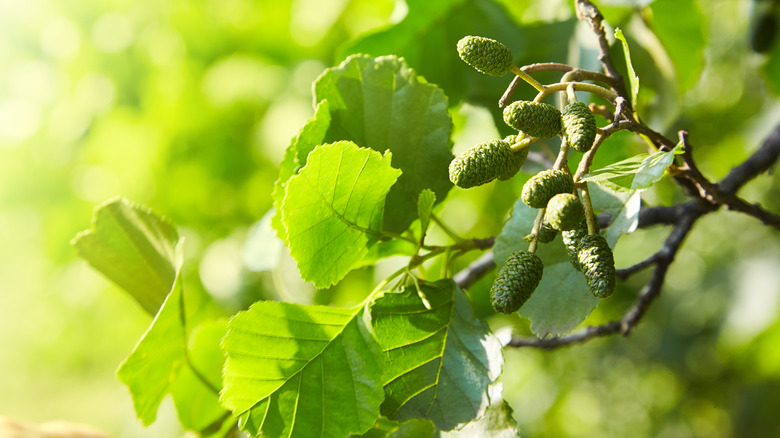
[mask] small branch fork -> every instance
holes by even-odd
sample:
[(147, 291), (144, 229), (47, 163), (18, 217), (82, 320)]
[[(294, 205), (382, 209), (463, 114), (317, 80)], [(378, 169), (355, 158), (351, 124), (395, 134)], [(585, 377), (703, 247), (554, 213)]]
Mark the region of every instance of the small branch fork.
[[(738, 190), (752, 179), (769, 170), (780, 158), (780, 124), (778, 124), (756, 152), (743, 162), (732, 169), (728, 175), (718, 183), (712, 182), (701, 173), (693, 159), (693, 150), (686, 131), (679, 131), (679, 141), (682, 145), (682, 164), (670, 166), (670, 170), (676, 181), (692, 199), (679, 205), (644, 208), (639, 213), (639, 228), (645, 228), (657, 225), (673, 225), (672, 229), (661, 249), (646, 259), (632, 266), (617, 270), (617, 277), (624, 279), (653, 266), (652, 275), (631, 306), (620, 319), (596, 326), (590, 326), (570, 335), (546, 338), (513, 337), (507, 346), (552, 349), (582, 343), (595, 338), (617, 334), (628, 336), (645, 315), (653, 301), (660, 295), (667, 273), (685, 239), (698, 219), (723, 207), (746, 214), (759, 220), (765, 225), (780, 230), (780, 215), (768, 211), (757, 204), (752, 204), (737, 196)], [(599, 59), (606, 73), (583, 71), (561, 64), (547, 63), (523, 67), (525, 74), (540, 70), (552, 70), (566, 72), (578, 79), (590, 80), (608, 85), (616, 91), (621, 104), (612, 124), (604, 128), (598, 137), (605, 137), (619, 129), (625, 129), (645, 136), (660, 150), (671, 150), (679, 143), (630, 118), (621, 120), (618, 115), (632, 113), (623, 80), (609, 56), (609, 44), (602, 24), (603, 18), (597, 8), (588, 0), (576, 0), (578, 18), (590, 25), (599, 42)], [(493, 253), (489, 251), (455, 275), (455, 282), (465, 290), (495, 267)], [(500, 101), (505, 104), (517, 84), (518, 76)]]

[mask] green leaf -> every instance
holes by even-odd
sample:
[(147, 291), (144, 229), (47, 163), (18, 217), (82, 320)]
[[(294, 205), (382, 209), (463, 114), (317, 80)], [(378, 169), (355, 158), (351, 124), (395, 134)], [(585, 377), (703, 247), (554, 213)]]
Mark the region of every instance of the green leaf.
[(174, 226), (156, 216), (148, 209), (131, 203), (122, 197), (108, 201), (95, 209), (90, 230), (82, 231), (71, 242), (77, 249), (80, 256), (135, 298), (144, 309), (151, 314), (156, 314), (166, 296), (171, 290), (178, 271), (177, 248), (180, 242), (178, 234)]
[(288, 234), (288, 242), (291, 255), (296, 259), (302, 278), (313, 282), (318, 287), (327, 287), (339, 281), (366, 255), (370, 237), (374, 239), (381, 234), (385, 197), (401, 172), (391, 167), (391, 156), (389, 152), (383, 156), (375, 151), (358, 147), (352, 142), (343, 141), (319, 146), (309, 155), (306, 166), (288, 181), (286, 192), (281, 208), (282, 219)]
[(421, 225), (421, 234), (424, 236), (427, 232), (432, 214), (433, 209), (436, 199), (435, 193), (428, 189), (425, 189), (420, 192), (417, 203), (418, 209), (418, 214)]
[(474, 318), (468, 301), (452, 280), (446, 279), (431, 283), (420, 282), (420, 288), (430, 305), (430, 309), (423, 303), (416, 288), (409, 287), (397, 293), (386, 293), (372, 305), (372, 326), (385, 356), (387, 368), (384, 374), (385, 400), (382, 404), (382, 414), (393, 420), (402, 421), (418, 418), (430, 419), (440, 430), (450, 430), (480, 417), (489, 404), (487, 388), (500, 374), (503, 361), (500, 343), (484, 323)]
[(638, 220), (641, 203), (640, 193), (638, 191), (628, 192), (614, 192), (610, 190), (601, 188), (597, 185), (590, 186), (590, 195), (594, 206), (598, 206), (598, 210), (602, 213), (608, 214), (612, 217), (612, 221), (606, 231), (606, 239), (610, 246), (614, 248), (620, 236), (635, 231), (638, 225)]
[(214, 321), (208, 321), (197, 326), (190, 334), (187, 348), (192, 367), (182, 366), (172, 386), (171, 391), (179, 420), (184, 428), (201, 432), (218, 431), (222, 422), (228, 418), (228, 412), (219, 404), (219, 389), (221, 385), (221, 375), (225, 359), (220, 347), (221, 340), (227, 332), (227, 319), (221, 319)]
[(705, 65), (704, 51), (707, 45), (705, 32), (708, 26), (696, 0), (655, 0), (648, 6), (652, 12), (652, 27), (675, 65), (680, 86), (684, 91), (693, 88), (697, 82)]
[(663, 177), (666, 168), (672, 164), (675, 155), (682, 153), (680, 143), (671, 151), (660, 151), (653, 154), (640, 154), (591, 172), (582, 181), (594, 182), (616, 192), (627, 192), (649, 188)]
[(401, 169), (403, 173), (388, 195), (387, 204), (393, 207), (384, 210), (384, 229), (395, 232), (403, 232), (417, 216), (416, 204), (420, 190), (430, 188), (439, 199), (444, 199), (452, 185), (448, 175), (448, 167), (452, 158), (450, 137), (452, 123), (447, 107), (447, 99), (442, 90), (421, 78), (400, 59), (393, 56), (385, 56), (374, 59), (363, 54), (350, 57), (337, 67), (326, 70), (314, 83), (315, 100), (329, 100), (332, 120), (325, 141), (350, 140), (361, 146), (383, 152), (389, 149), (393, 154), (395, 167)]
[(401, 423), (391, 421), (381, 416), (375, 426), (363, 435), (352, 435), (351, 438), (439, 438), (439, 433), (430, 421), (423, 420), (413, 420)]
[(442, 438), (470, 438), (474, 437), (487, 438), (517, 438), (520, 436), (518, 430), (518, 425), (513, 416), (513, 410), (506, 401), (501, 398), (501, 385), (497, 383), (491, 387), (491, 393), (496, 392), (496, 396), (491, 395), (491, 403), (486, 411), (484, 416), (477, 421), (468, 424), (463, 428), (457, 431), (446, 432), (441, 435)]
[[(340, 50), (338, 59), (357, 53), (379, 56), (391, 53), (401, 57), (421, 75), (429, 81), (438, 85), (447, 93), (451, 108), (464, 100), (493, 109), (493, 114), (499, 127), (504, 126), (501, 112), (495, 102), (507, 87), (507, 81), (478, 73), (457, 56), (456, 45), (459, 39), (467, 35), (478, 35), (493, 38), (503, 43), (512, 50), (516, 65), (530, 64), (543, 59), (547, 61), (566, 62), (568, 50), (568, 39), (573, 33), (577, 19), (553, 23), (525, 23), (521, 26), (509, 15), (506, 7), (493, 1), (451, 0), (405, 0), (409, 11), (400, 22), (366, 34), (349, 42)], [(532, 99), (534, 94), (524, 95), (520, 86), (515, 97)], [(511, 0), (512, 5), (528, 3)], [(545, 13), (550, 12), (545, 4)], [(528, 87), (529, 94), (534, 89)]]
[[(286, 150), (281, 164), (278, 178), (273, 189), (272, 196), (274, 203), (274, 212), (279, 212), (284, 196), (287, 181), (305, 165), (309, 154), (316, 146), (322, 144), (331, 122), (328, 101), (322, 100), (316, 106), (315, 113), (300, 130), (296, 137), (294, 137)], [(286, 240), (286, 231), (281, 220), (280, 214), (274, 214), (271, 224), (277, 232), (280, 239)]]
[(382, 397), (381, 379), (382, 367), (377, 344), (364, 325), (361, 307), (348, 309), (319, 306), (308, 306), (266, 301), (256, 303), (231, 319), (222, 345), (227, 357), (224, 372), (224, 386), (221, 396), (221, 402), (239, 418), (240, 427), (254, 435), (297, 437), (341, 437), (353, 433), (362, 433), (371, 428), (377, 418)]
[[(564, 247), (559, 236), (552, 242), (539, 245), (536, 253), (544, 262), (544, 272), (542, 280), (530, 299), (519, 310), (520, 315), (530, 318), (532, 332), (541, 337), (550, 334), (555, 336), (565, 334), (578, 326), (597, 306), (600, 302), (588, 289), (584, 276), (571, 265)], [(519, 199), (515, 204), (511, 217), (497, 237), (493, 250), (496, 263), (499, 270), (511, 253), (518, 250), (526, 250), (528, 245), (522, 238), (531, 231), (538, 210), (529, 207)]]
[(379, 260), (393, 256), (413, 256), (416, 252), (417, 248), (416, 245), (407, 240), (399, 239), (389, 239), (391, 240), (382, 241), (369, 247), (368, 251), (361, 261), (353, 267), (355, 269), (366, 266), (374, 265)]
[(633, 108), (636, 108), (639, 89), (639, 79), (632, 64), (630, 52), (628, 44), (622, 32), (619, 28), (615, 28), (614, 34), (617, 39), (621, 41), (625, 58), (626, 60), (627, 69), (631, 91), (631, 103)]
[(180, 368), (184, 364), (185, 346), (185, 336), (183, 322), (181, 318), (182, 298), (182, 287), (177, 275), (173, 288), (149, 327), (131, 353), (120, 366), (116, 375), (130, 390), (137, 415), (146, 426), (155, 421), (158, 407), (163, 398), (170, 390)]

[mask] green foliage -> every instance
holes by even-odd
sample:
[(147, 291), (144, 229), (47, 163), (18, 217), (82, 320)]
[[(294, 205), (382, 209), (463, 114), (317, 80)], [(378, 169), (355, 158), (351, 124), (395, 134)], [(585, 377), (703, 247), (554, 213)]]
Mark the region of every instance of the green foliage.
[(477, 70), (485, 74), (498, 77), (503, 76), (508, 73), (513, 64), (512, 51), (501, 43), (495, 40), (488, 38), (476, 36), (467, 36), (458, 41), (457, 48), (458, 54), (462, 60)]
[(632, 61), (629, 47), (625, 37), (623, 34), (621, 29), (616, 28), (614, 34), (616, 39), (621, 40), (623, 51), (625, 57), (629, 83), (630, 83), (631, 101), (632, 106), (636, 109), (637, 102), (637, 98), (639, 91), (639, 78), (636, 74)]
[(502, 313), (514, 313), (528, 300), (542, 279), (544, 266), (538, 256), (526, 251), (517, 251), (511, 254), (499, 271), (491, 288), (491, 302), (495, 310)]
[(316, 147), (310, 155), (305, 167), (288, 181), (281, 209), (282, 219), (287, 231), (290, 251), (297, 261), (302, 277), (320, 287), (332, 285), (344, 277), (367, 252), (367, 248), (379, 235), (382, 225), (385, 197), (401, 172), (390, 166), (390, 153), (383, 156), (372, 150), (358, 147), (350, 142), (343, 141)]
[(661, 151), (651, 154), (639, 154), (627, 159), (596, 170), (587, 175), (582, 181), (594, 182), (614, 191), (625, 192), (647, 189), (660, 180), (669, 166), (673, 163), (674, 156), (682, 153), (681, 143), (671, 151)]
[(706, 31), (707, 22), (696, 0), (656, 0), (649, 4), (649, 8), (652, 12), (652, 25), (658, 37), (674, 63), (677, 72), (677, 76), (681, 89), (686, 90), (694, 87), (700, 78), (704, 64), (704, 50), (707, 44)]
[(155, 216), (149, 210), (130, 203), (122, 197), (107, 202), (95, 209), (91, 229), (78, 234), (72, 241), (80, 256), (134, 297), (148, 313), (155, 314), (170, 291), (181, 265), (179, 250), (180, 239), (176, 230), (171, 224)]
[(571, 193), (574, 189), (574, 183), (571, 175), (563, 170), (550, 169), (541, 172), (529, 179), (523, 186), (522, 197), (523, 202), (530, 207), (535, 208), (544, 208), (553, 197), (560, 193)]
[[(599, 302), (589, 291), (583, 275), (570, 265), (564, 246), (553, 244), (539, 246), (536, 252), (544, 266), (544, 275), (535, 292), (519, 311), (520, 315), (530, 319), (532, 331), (539, 336), (554, 335), (562, 335), (577, 327), (595, 309)], [(515, 203), (511, 216), (496, 239), (493, 250), (497, 266), (499, 270), (514, 251), (526, 249), (523, 237), (533, 225), (537, 211), (527, 206), (521, 199)]]
[(548, 138), (556, 136), (561, 130), (561, 112), (556, 108), (548, 104), (542, 102), (520, 101), (514, 101), (503, 110), (503, 117), (506, 124), (511, 127), (533, 137)]
[(329, 100), (331, 121), (325, 141), (351, 140), (361, 147), (371, 148), (383, 154), (388, 149), (394, 156), (394, 166), (404, 172), (388, 195), (388, 203), (396, 207), (384, 210), (384, 229), (398, 233), (405, 230), (417, 215), (416, 201), (420, 191), (427, 188), (433, 191), (440, 200), (444, 199), (451, 186), (448, 177), (448, 165), (452, 158), (450, 136), (452, 124), (447, 108), (447, 99), (442, 90), (426, 81), (395, 56), (372, 57), (355, 55), (350, 57), (338, 66), (326, 70), (314, 83), (314, 101)]
[[(381, 410), (382, 414), (399, 421), (421, 418), (430, 419), (440, 430), (450, 430), (482, 416), (489, 403), (487, 388), (500, 374), (503, 361), (500, 342), (490, 332), (484, 323), (474, 318), (468, 302), (458, 287), (449, 278), (432, 283), (419, 283), (419, 292), (413, 285), (395, 293), (385, 293), (372, 305), (372, 326), (385, 356), (386, 368), (383, 377), (385, 397)], [(425, 304), (417, 294), (423, 295), (429, 304)]]
[(341, 309), (319, 306), (305, 306), (272, 302), (257, 302), (249, 309), (231, 318), (226, 335), (222, 343), (227, 359), (224, 370), (224, 387), (221, 394), (221, 402), (239, 418), (240, 426), (255, 435), (261, 433), (273, 436), (344, 436), (350, 433), (362, 433), (369, 429), (378, 415), (382, 392), (379, 382), (383, 366), (376, 353), (377, 345), (366, 328), (362, 317), (363, 307)]

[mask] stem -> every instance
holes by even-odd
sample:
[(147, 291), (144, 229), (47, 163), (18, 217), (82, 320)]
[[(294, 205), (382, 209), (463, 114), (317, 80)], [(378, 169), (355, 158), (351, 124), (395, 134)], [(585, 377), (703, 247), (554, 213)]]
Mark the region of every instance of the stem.
[(584, 200), (583, 205), (588, 228), (588, 235), (594, 235), (598, 234), (598, 223), (593, 210), (591, 199), (589, 194), (588, 183), (584, 182), (581, 188), (582, 195)]
[(529, 146), (533, 143), (539, 140), (541, 138), (535, 137), (526, 136), (526, 137), (519, 141), (511, 145), (510, 148), (513, 153), (516, 153), (525, 148)]
[(618, 96), (618, 94), (613, 91), (598, 85), (587, 83), (567, 81), (568, 82), (561, 82), (544, 86), (544, 89), (540, 91), (534, 101), (538, 102), (551, 93), (558, 91), (565, 91), (571, 84), (575, 91), (580, 91), (589, 92), (597, 95), (605, 99), (611, 103), (615, 101)]
[(538, 211), (532, 230), (532, 234), (533, 238), (529, 243), (529, 252), (535, 253), (538, 245), (538, 233), (541, 228), (545, 214), (546, 208), (543, 208)]
[(514, 64), (510, 70), (510, 71), (526, 82), (540, 92), (544, 91), (546, 87), (538, 81), (533, 78), (527, 73), (516, 66)]

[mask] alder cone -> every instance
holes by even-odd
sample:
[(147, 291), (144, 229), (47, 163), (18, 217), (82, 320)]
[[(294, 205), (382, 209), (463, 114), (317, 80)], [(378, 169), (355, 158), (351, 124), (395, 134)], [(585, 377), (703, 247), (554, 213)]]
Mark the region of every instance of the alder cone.
[(503, 113), (503, 118), (506, 124), (532, 137), (549, 138), (556, 136), (561, 130), (561, 113), (557, 108), (545, 103), (529, 101), (516, 101), (504, 108)]
[(562, 170), (549, 169), (541, 172), (528, 180), (523, 187), (521, 196), (524, 203), (530, 207), (535, 208), (544, 208), (548, 203), (552, 197), (560, 193), (571, 193), (574, 189), (574, 183), (571, 175)]
[(579, 245), (583, 238), (588, 235), (587, 223), (583, 220), (579, 227), (572, 230), (562, 231), (562, 239), (567, 251), (568, 256), (571, 263), (577, 270), (581, 270), (578, 258)]
[(536, 255), (527, 251), (515, 251), (508, 259), (497, 275), (490, 292), (492, 305), (497, 312), (509, 314), (519, 310), (528, 299), (541, 281), (543, 274), (543, 263)]
[(587, 105), (579, 101), (575, 101), (567, 105), (562, 113), (562, 129), (569, 145), (578, 151), (583, 153), (589, 151), (593, 144), (596, 136), (596, 123), (595, 118)]
[(562, 231), (572, 230), (578, 227), (584, 218), (584, 209), (582, 203), (577, 195), (570, 193), (559, 193), (551, 198), (547, 205), (545, 216), (545, 222), (554, 229)]
[(555, 239), (556, 235), (557, 237), (558, 230), (551, 227), (546, 222), (543, 223), (538, 232), (537, 237), (538, 242), (543, 243), (548, 243)]
[(600, 235), (587, 235), (581, 239), (577, 256), (580, 268), (584, 275), (591, 293), (598, 298), (607, 298), (613, 293), (616, 282), (616, 276), (613, 253), (606, 240)]
[(526, 158), (511, 151), (509, 143), (501, 139), (496, 139), (476, 145), (451, 161), (449, 168), (449, 178), (452, 183), (461, 188), (469, 188), (481, 185), (512, 172), (516, 173)]
[(513, 64), (513, 58), (510, 49), (498, 41), (489, 38), (477, 36), (466, 36), (459, 40), (457, 44), (458, 53), (461, 59), (481, 73), (499, 77), (504, 75), (509, 72)]

